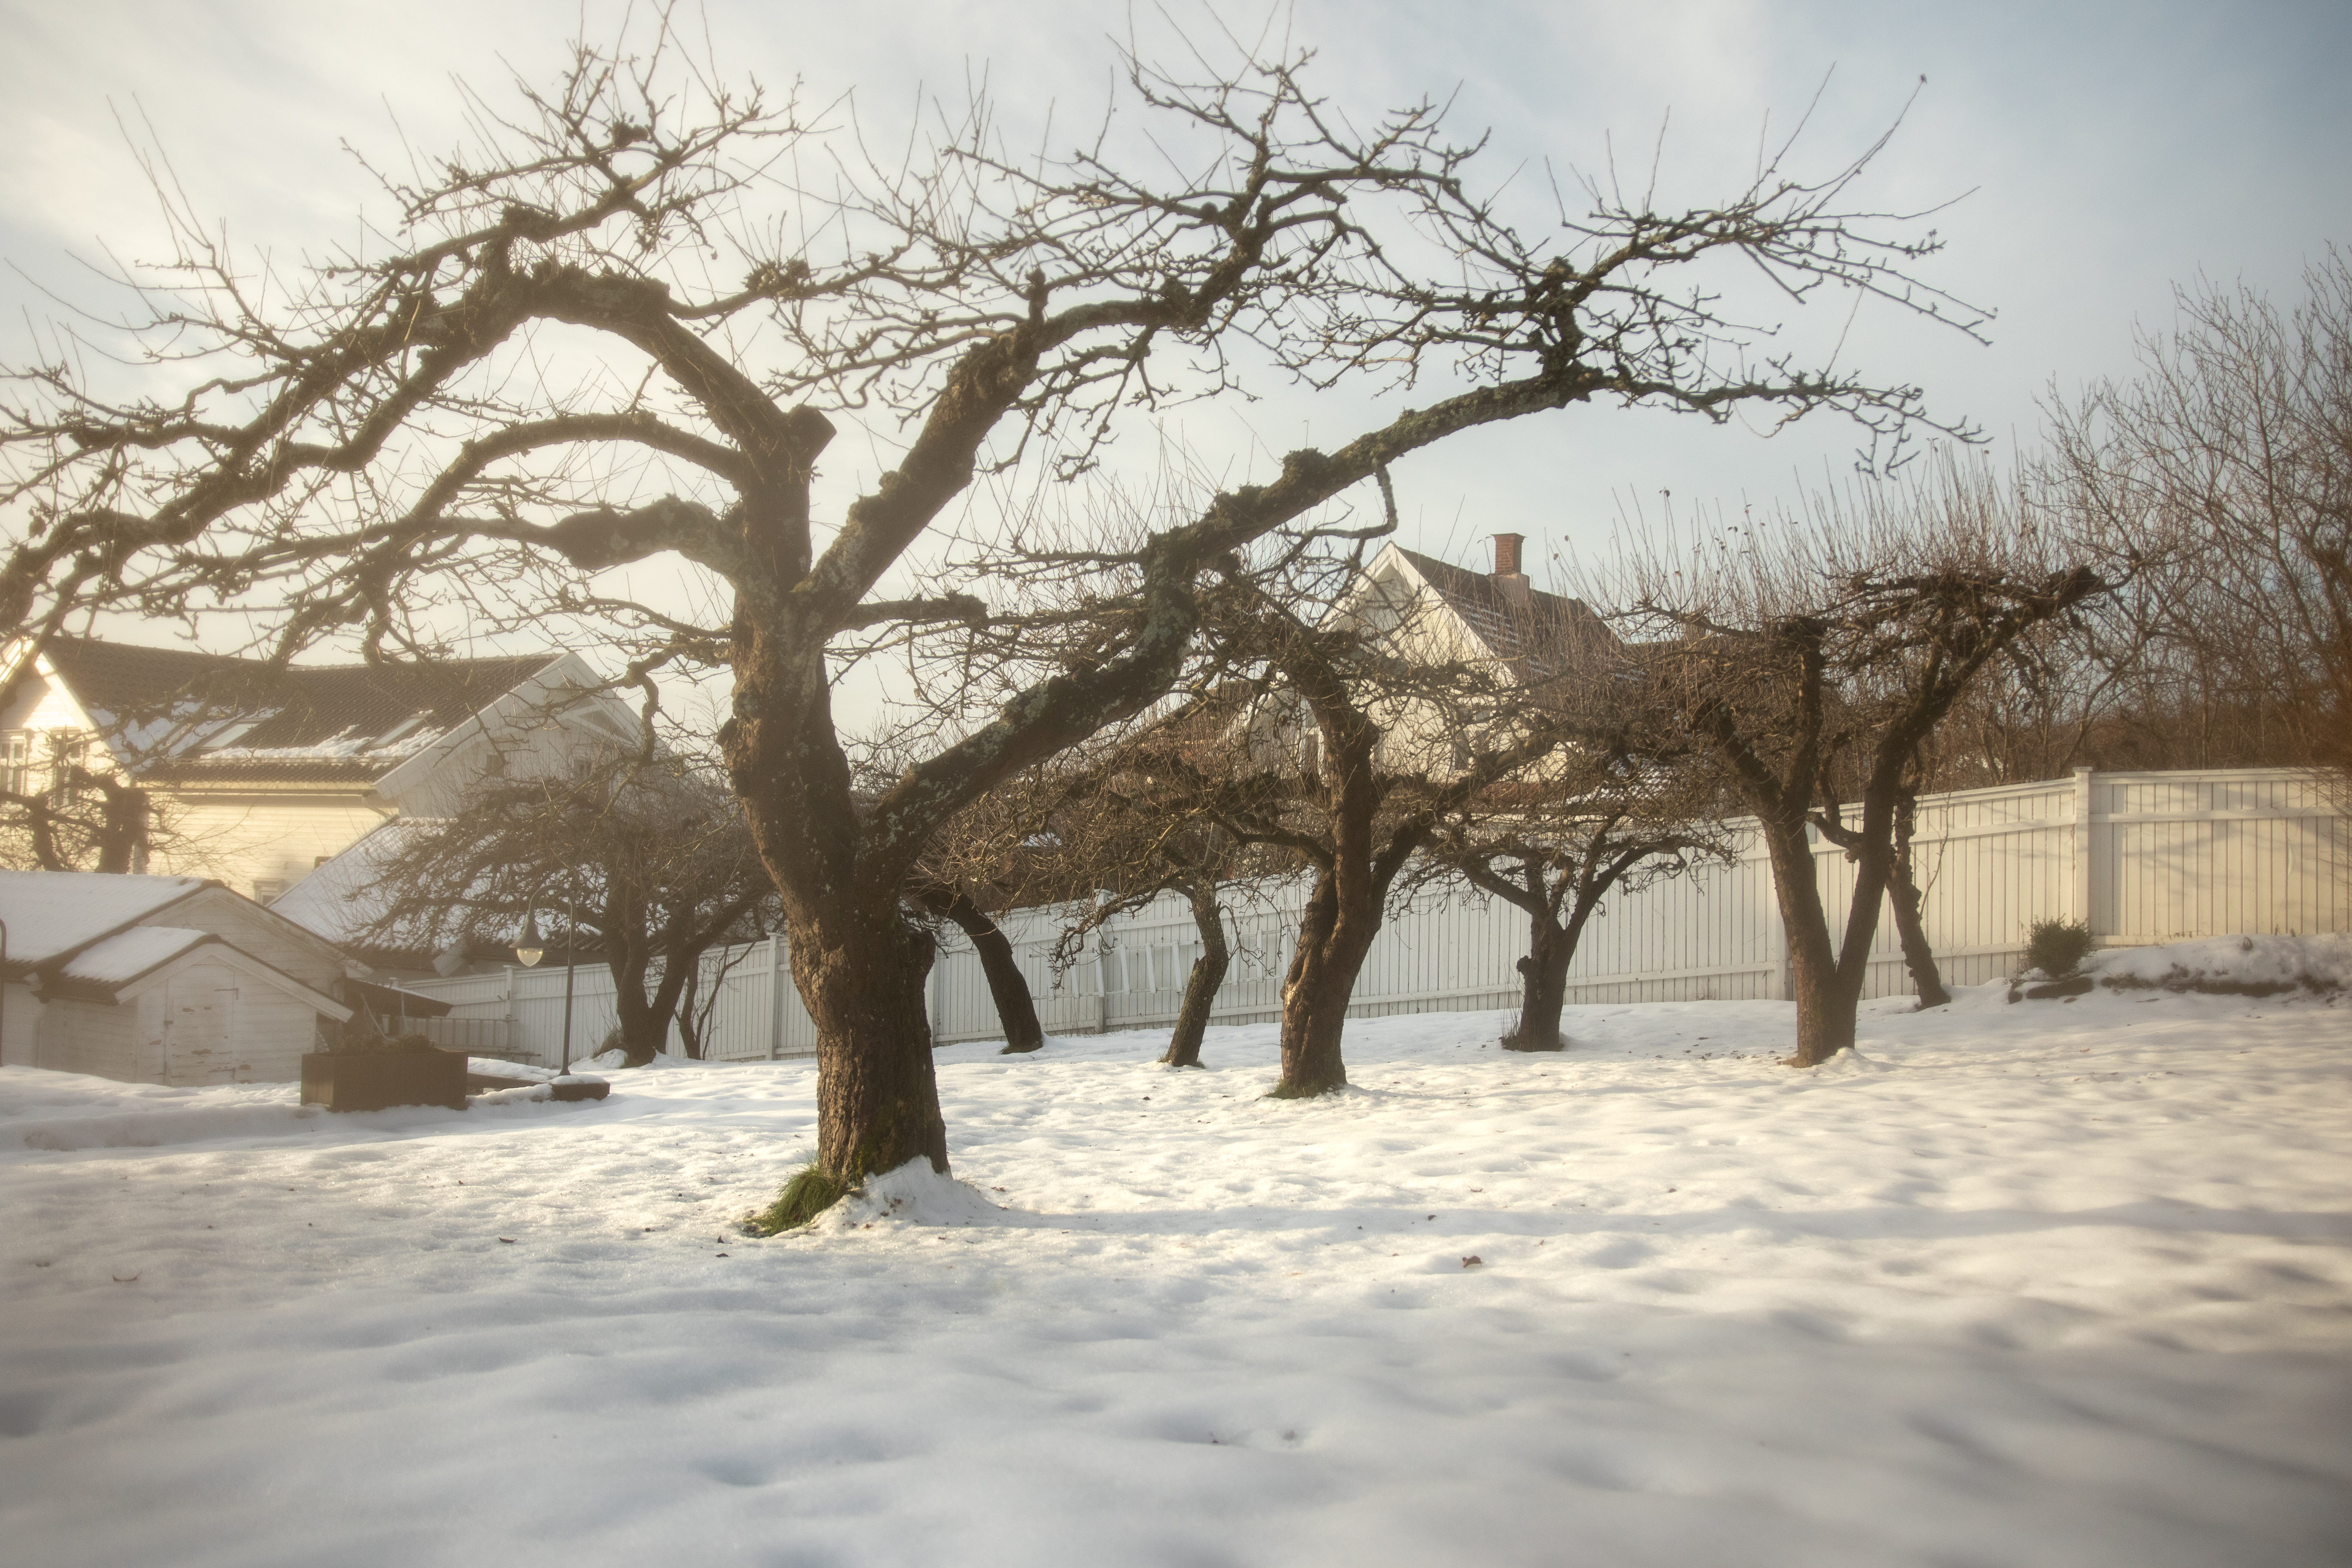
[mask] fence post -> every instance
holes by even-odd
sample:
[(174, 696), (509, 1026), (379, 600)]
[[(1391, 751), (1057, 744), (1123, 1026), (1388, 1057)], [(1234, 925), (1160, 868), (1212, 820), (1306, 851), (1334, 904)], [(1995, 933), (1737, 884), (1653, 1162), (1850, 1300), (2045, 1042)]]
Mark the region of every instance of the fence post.
[(509, 963), (500, 965), (502, 1017), (506, 1025), (507, 1044), (509, 1049), (522, 1049), (522, 1034), (515, 1002), (515, 965)]
[(767, 943), (771, 996), (769, 1060), (780, 1059), (785, 1003), (782, 989), (789, 980), (782, 945), (784, 936), (780, 932), (772, 935)]
[(2092, 925), (2095, 841), (2092, 826), (2095, 773), (2090, 767), (2074, 768), (2074, 852), (2073, 867), (2074, 918), (2081, 921), (2087, 930)]

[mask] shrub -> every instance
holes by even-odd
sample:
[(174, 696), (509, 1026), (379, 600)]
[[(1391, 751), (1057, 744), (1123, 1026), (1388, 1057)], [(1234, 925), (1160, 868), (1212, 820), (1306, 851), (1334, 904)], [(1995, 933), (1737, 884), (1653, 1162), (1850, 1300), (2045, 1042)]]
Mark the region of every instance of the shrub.
[(2055, 980), (2073, 975), (2094, 947), (2094, 938), (2086, 923), (2080, 921), (2033, 921), (2029, 930), (2026, 955), (2029, 965)]
[(427, 1036), (420, 1032), (410, 1032), (395, 1037), (385, 1036), (355, 1017), (332, 1041), (330, 1049), (338, 1054), (359, 1055), (395, 1054), (419, 1054), (440, 1049)]

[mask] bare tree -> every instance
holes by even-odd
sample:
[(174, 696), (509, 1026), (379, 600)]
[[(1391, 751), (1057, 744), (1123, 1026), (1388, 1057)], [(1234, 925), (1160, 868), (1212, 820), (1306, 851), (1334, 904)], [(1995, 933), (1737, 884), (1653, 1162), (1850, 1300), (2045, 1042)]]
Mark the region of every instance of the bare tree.
[(643, 1065), (666, 1047), (671, 1026), (683, 1021), (689, 1054), (698, 1055), (703, 1022), (689, 1011), (698, 990), (715, 994), (715, 978), (701, 974), (704, 955), (716, 946), (761, 935), (776, 898), (731, 795), (713, 772), (680, 756), (614, 752), (562, 775), (513, 779), (494, 775), (481, 781), (450, 819), (398, 824), (395, 850), (379, 862), (380, 878), (366, 892), (374, 913), (366, 937), (385, 946), (494, 949), (509, 946), (525, 917), (534, 915), (550, 945), (598, 952), (614, 981), (620, 1046), (632, 1067)]
[(1564, 744), (1528, 777), (1464, 800), (1440, 820), (1431, 837), (1423, 881), (1452, 875), (1527, 913), (1530, 923), (1530, 950), (1517, 964), (1524, 982), (1520, 1020), (1501, 1043), (1507, 1050), (1561, 1050), (1567, 974), (1586, 928), (1613, 891), (1628, 894), (1688, 870), (1697, 859), (1724, 858), (1723, 834), (1709, 818), (1718, 797), (1700, 773), (1664, 759), (1635, 757), (1587, 742)]
[(2145, 566), (2109, 613), (2128, 622), (2125, 697), (2111, 742), (2140, 766), (2347, 763), (2352, 723), (2352, 258), (2334, 249), (2305, 272), (2305, 300), (2285, 313), (2258, 293), (2205, 283), (2179, 293), (2175, 330), (2142, 340), (2140, 374), (2128, 381), (2098, 383), (2078, 400), (2049, 399), (2054, 442), (2043, 473), (2060, 502), (2132, 542)]
[(1017, 783), (975, 801), (934, 837), (913, 869), (908, 900), (929, 916), (953, 923), (971, 944), (981, 963), (1003, 1033), (1003, 1055), (1026, 1054), (1041, 1049), (1045, 1040), (1032, 993), (1013, 946), (993, 916), (1019, 900), (1028, 841), (1037, 830)]
[(1551, 752), (1565, 733), (1545, 688), (1560, 671), (1529, 672), (1445, 649), (1423, 619), (1428, 606), (1363, 590), (1352, 556), (1336, 575), (1343, 586), (1318, 594), (1291, 573), (1303, 552), (1254, 574), (1232, 568), (1204, 607), (1211, 639), (1231, 679), (1171, 723), (1174, 740), (1153, 763), (1142, 809), (1190, 832), (1213, 832), (1230, 845), (1285, 855), (1312, 878), (1283, 986), (1282, 1071), (1274, 1096), (1307, 1098), (1347, 1084), (1340, 1038), (1357, 976), (1385, 917), (1391, 893), (1442, 819)]
[[(180, 252), (155, 284), (145, 343), (177, 368), (118, 398), (68, 352), (14, 373), (1, 503), (26, 519), (0, 568), (0, 626), (41, 634), (101, 605), (163, 611), (278, 604), (270, 656), (351, 634), (374, 657), (428, 652), (458, 606), (488, 628), (554, 615), (592, 618), (639, 643), (634, 671), (719, 665), (731, 677), (728, 773), (789, 919), (794, 977), (819, 1031), (819, 1155), (792, 1214), (872, 1172), (947, 1156), (921, 1000), (929, 942), (900, 912), (911, 869), (936, 832), (990, 789), (1158, 700), (1187, 657), (1202, 572), (1433, 443), (1474, 426), (1598, 402), (1791, 418), (1826, 407), (1893, 439), (1922, 417), (1916, 389), (1749, 355), (1754, 333), (1683, 275), (1711, 257), (1750, 263), (1792, 296), (1847, 289), (1966, 327), (1974, 318), (1906, 273), (1937, 241), (1915, 216), (1858, 210), (1852, 193), (1871, 154), (1809, 181), (1772, 156), (1721, 203), (1663, 213), (1601, 181), (1528, 234), (1468, 184), (1475, 148), (1447, 142), (1428, 102), (1374, 118), (1347, 116), (1303, 86), (1300, 59), (1255, 60), (1189, 79), (1128, 60), (1128, 92), (1159, 124), (1148, 153), (1129, 162), (1110, 130), (1064, 158), (1012, 155), (981, 104), (900, 163), (866, 163), (845, 140), (827, 149), (791, 106), (729, 89), (710, 61), (680, 63), (667, 12), (644, 54), (582, 48), (552, 91), (522, 90), (516, 112), (478, 102), (478, 144), (385, 185), (402, 214), (394, 231), (259, 289), (166, 184)], [(1118, 553), (1115, 574), (1136, 611), (1088, 662), (1040, 672), (863, 804), (832, 711), (836, 638), (974, 616), (965, 595), (887, 597), (884, 579), (982, 471), (1085, 472), (1131, 411), (1233, 388), (1260, 369), (1320, 387), (1366, 376), (1445, 385), (1330, 448), (1289, 453), (1276, 473), (1217, 492)], [(845, 418), (895, 444), (895, 464), (820, 527), (817, 460)], [(708, 617), (630, 592), (621, 567), (675, 559), (725, 602)], [(593, 358), (551, 374), (544, 357), (583, 343)]]
[(11, 760), (0, 775), (0, 854), (7, 863), (29, 868), (128, 873), (142, 871), (158, 836), (175, 842), (169, 812), (161, 812), (148, 791), (113, 768), (89, 766), (90, 736), (57, 731), (27, 738), (41, 754)]
[[(1844, 509), (1827, 503), (1811, 517), (1735, 529), (1681, 558), (1654, 548), (1622, 557), (1609, 595), (1631, 607), (1626, 623), (1660, 639), (1630, 650), (1658, 690), (1670, 733), (1696, 741), (1712, 758), (1725, 784), (1755, 814), (1771, 861), (1798, 1005), (1795, 1066), (1817, 1066), (1850, 1045), (1881, 908), (1895, 868), (1897, 826), (1922, 749), (1982, 672), (2022, 635), (2105, 589), (2105, 582), (1988, 474), (1947, 464), (1931, 483), (1903, 493), (1869, 492)], [(1830, 833), (1856, 865), (1853, 891), (1837, 938), (1819, 890), (1808, 828)]]
[(1066, 972), (1086, 942), (1117, 919), (1146, 907), (1169, 891), (1182, 895), (1193, 920), (1201, 951), (1191, 967), (1162, 1063), (1173, 1067), (1199, 1067), (1205, 1028), (1234, 956), (1225, 928), (1227, 887), (1296, 868), (1285, 856), (1270, 858), (1237, 841), (1203, 810), (1204, 798), (1187, 790), (1182, 809), (1171, 810), (1167, 780), (1187, 776), (1202, 766), (1233, 713), (1222, 703), (1194, 706), (1099, 750), (1090, 765), (1065, 767), (1058, 777), (1039, 781), (1052, 804), (1050, 827), (1053, 858), (1042, 879), (1052, 889), (1085, 893), (1073, 900), (1055, 954), (1056, 967)]
[(740, 939), (748, 933), (738, 933), (737, 941), (719, 948), (715, 957), (706, 954), (701, 961), (688, 966), (677, 997), (675, 1024), (688, 1057), (692, 1059), (709, 1059), (717, 1042), (716, 1026), (719, 1007), (725, 997), (727, 978), (750, 956), (751, 943)]

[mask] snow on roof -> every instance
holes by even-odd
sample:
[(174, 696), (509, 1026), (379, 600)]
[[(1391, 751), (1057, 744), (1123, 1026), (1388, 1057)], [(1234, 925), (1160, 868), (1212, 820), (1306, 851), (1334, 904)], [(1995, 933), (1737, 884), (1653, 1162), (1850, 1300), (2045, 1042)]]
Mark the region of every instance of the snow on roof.
[(196, 877), (0, 870), (0, 918), (7, 931), (5, 968), (15, 972), (42, 963), (140, 921), (213, 883)]
[(222, 940), (211, 933), (192, 929), (165, 926), (140, 926), (98, 942), (72, 957), (60, 971), (64, 980), (115, 987), (124, 986), (197, 945)]
[(563, 656), (551, 653), (415, 664), (271, 667), (260, 661), (60, 636), (46, 647), (48, 663), (121, 757), (158, 782), (367, 783), (428, 748), (499, 697), (522, 686)]
[(204, 752), (205, 762), (225, 763), (320, 763), (343, 762), (364, 755), (375, 761), (394, 761), (406, 758), (430, 747), (448, 731), (439, 727), (413, 730), (394, 740), (383, 741), (350, 729), (312, 744), (298, 746), (256, 747), (226, 745), (210, 748)]
[(387, 900), (381, 888), (385, 868), (415, 833), (441, 824), (429, 818), (398, 818), (382, 825), (314, 870), (268, 905), (271, 910), (310, 931), (341, 946), (383, 945), (361, 942), (361, 934), (383, 914)]

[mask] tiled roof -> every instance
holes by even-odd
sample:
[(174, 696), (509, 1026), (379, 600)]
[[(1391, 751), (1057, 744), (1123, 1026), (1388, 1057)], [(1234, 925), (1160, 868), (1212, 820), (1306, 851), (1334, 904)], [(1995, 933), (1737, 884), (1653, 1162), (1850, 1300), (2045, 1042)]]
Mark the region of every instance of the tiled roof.
[(60, 636), (46, 650), (52, 666), (78, 701), (108, 732), (110, 743), (145, 777), (165, 783), (370, 783), (551, 663), (551, 655), (447, 661), (430, 665), (271, 667), (258, 661)]
[(1517, 603), (1494, 578), (1400, 547), (1399, 552), (1498, 658), (1545, 663), (1549, 653), (1595, 637), (1613, 646), (1617, 640), (1602, 620), (1580, 601), (1530, 587), (1525, 605)]

